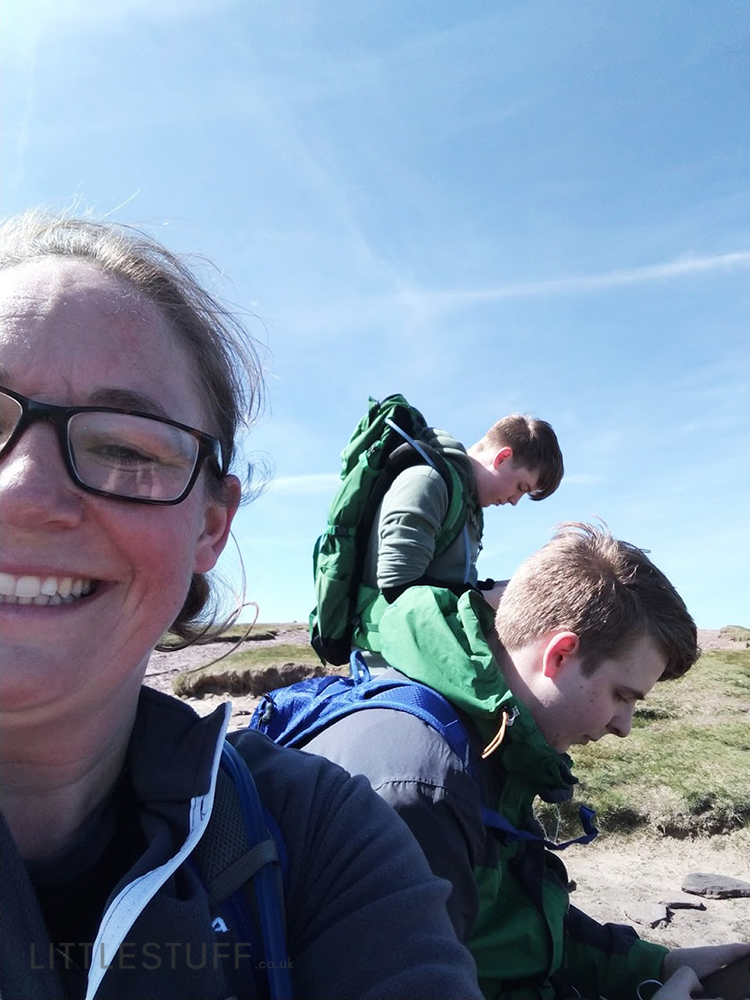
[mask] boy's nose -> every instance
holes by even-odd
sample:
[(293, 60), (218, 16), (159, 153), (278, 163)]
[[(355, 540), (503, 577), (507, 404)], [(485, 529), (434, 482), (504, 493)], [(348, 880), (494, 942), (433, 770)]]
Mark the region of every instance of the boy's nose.
[(612, 720), (609, 727), (610, 733), (624, 739), (630, 734), (632, 727), (632, 722), (634, 706), (630, 706), (616, 715)]

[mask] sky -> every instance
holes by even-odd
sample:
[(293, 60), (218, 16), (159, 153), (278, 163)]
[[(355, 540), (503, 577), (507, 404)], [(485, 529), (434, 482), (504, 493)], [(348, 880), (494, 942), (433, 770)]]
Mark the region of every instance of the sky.
[(401, 392), (429, 419), (470, 446), (506, 412), (528, 412), (552, 422), (565, 455), (566, 478), (551, 499), (488, 510), (479, 575), (505, 578), (564, 521), (603, 518), (615, 535), (647, 549), (681, 592), (700, 628), (750, 623), (750, 402), (748, 392), (750, 361), (750, 6), (740, 0), (629, 0), (405, 0), (4, 0), (0, 22), (2, 216), (33, 207), (85, 212), (141, 227), (179, 253), (195, 255), (199, 276), (241, 315), (262, 349), (268, 390), (265, 412), (246, 438), (247, 456), (258, 468), (271, 461), (275, 475), (260, 498), (242, 508), (235, 523), (236, 544), (219, 563), (228, 591), (239, 595), (244, 562), (245, 600), (257, 602), (261, 622), (305, 620), (313, 604), (312, 551), (337, 484), (340, 452), (371, 397)]

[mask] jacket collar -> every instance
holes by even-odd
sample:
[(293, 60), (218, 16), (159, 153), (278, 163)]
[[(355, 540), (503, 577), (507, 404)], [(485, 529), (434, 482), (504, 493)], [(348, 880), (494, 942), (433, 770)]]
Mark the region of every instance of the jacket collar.
[(206, 794), (210, 787), (212, 767), (218, 742), (222, 739), (229, 711), (229, 704), (220, 705), (211, 715), (202, 718), (188, 705), (175, 698), (144, 686), (141, 690), (136, 718), (128, 749), (128, 758), (137, 798), (145, 805), (167, 802), (188, 801), (197, 795)]
[(485, 745), (497, 734), (504, 710), (510, 716), (503, 742), (489, 759), (501, 764), (506, 772), (526, 775), (541, 795), (555, 800), (568, 797), (577, 779), (571, 773), (571, 758), (553, 749), (542, 736), (526, 706), (512, 694), (485, 637), (493, 623), (493, 610), (477, 592), (468, 591), (458, 597), (448, 589), (416, 586), (407, 589), (384, 613), (380, 625), (382, 656), (395, 668), (410, 678), (435, 689), (458, 709), (469, 716)]

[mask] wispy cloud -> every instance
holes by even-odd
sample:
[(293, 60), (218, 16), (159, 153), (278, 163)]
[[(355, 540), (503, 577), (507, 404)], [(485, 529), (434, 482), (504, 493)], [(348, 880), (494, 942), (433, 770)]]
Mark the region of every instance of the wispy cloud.
[[(63, 5), (56, 0), (27, 0), (23, 5), (17, 5), (24, 18), (28, 17), (38, 21), (57, 21), (69, 29), (72, 21), (90, 23), (91, 19), (110, 22), (135, 15), (142, 12), (147, 13), (152, 18), (173, 18), (191, 16), (195, 14), (214, 10), (218, 7), (229, 7), (236, 4), (239, 0), (161, 0), (157, 5), (150, 0), (112, 0), (104, 5), (96, 0), (68, 0)], [(8, 5), (12, 11), (13, 5)]]
[(711, 256), (684, 256), (670, 262), (626, 269), (620, 269), (596, 275), (573, 276), (547, 280), (515, 283), (484, 289), (468, 289), (431, 292), (405, 291), (401, 298), (434, 305), (478, 301), (489, 301), (516, 298), (527, 298), (582, 293), (673, 279), (722, 270), (729, 271), (750, 266), (750, 251), (738, 251)]
[(335, 473), (325, 473), (302, 476), (280, 477), (272, 481), (270, 488), (273, 492), (291, 495), (308, 495), (333, 494), (341, 478)]

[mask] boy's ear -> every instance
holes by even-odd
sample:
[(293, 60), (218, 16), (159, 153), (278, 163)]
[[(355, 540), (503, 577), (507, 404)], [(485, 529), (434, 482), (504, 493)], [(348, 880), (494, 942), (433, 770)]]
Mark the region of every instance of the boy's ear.
[(577, 656), (580, 648), (580, 640), (576, 633), (569, 631), (561, 631), (553, 634), (544, 649), (542, 657), (542, 667), (543, 677), (554, 678), (557, 674), (572, 658)]
[(499, 449), (494, 458), (493, 463), (493, 468), (497, 468), (505, 461), (512, 459), (513, 455), (513, 449), (509, 446), (505, 446)]

